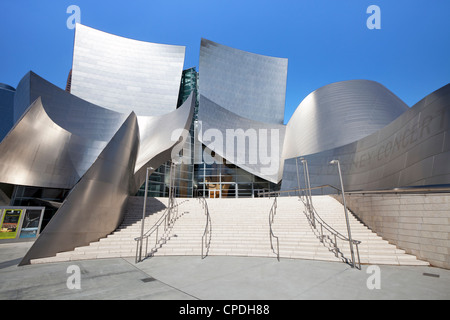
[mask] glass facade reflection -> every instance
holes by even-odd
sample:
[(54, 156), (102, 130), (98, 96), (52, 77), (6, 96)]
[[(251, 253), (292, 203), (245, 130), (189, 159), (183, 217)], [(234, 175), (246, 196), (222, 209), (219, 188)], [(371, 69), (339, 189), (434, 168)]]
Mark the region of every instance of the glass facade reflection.
[[(198, 119), (198, 100), (197, 98), (192, 124), (190, 130), (190, 140), (186, 141), (183, 151), (183, 156), (186, 161), (176, 167), (175, 177), (176, 197), (193, 197), (204, 196), (208, 198), (246, 198), (257, 197), (259, 191), (272, 191), (279, 190), (279, 186), (256, 176), (240, 168), (233, 164), (228, 163), (217, 155), (213, 157), (217, 160), (212, 164), (207, 164), (212, 161), (206, 161), (202, 158), (201, 161), (194, 160), (194, 151), (195, 137), (194, 128), (195, 124)], [(172, 162), (168, 161), (157, 169), (149, 178), (148, 191), (148, 197), (168, 197), (169, 193), (169, 182), (171, 163)], [(194, 90), (196, 98), (198, 95), (198, 74), (194, 67), (183, 71), (183, 75), (181, 83), (178, 105), (181, 105)], [(140, 189), (137, 195), (142, 197), (145, 193), (145, 183)], [(205, 154), (205, 146), (202, 146), (202, 156)]]
[(62, 203), (71, 190), (67, 189), (45, 188), (26, 186), (15, 186), (10, 205), (18, 207), (36, 207), (45, 206), (45, 210), (41, 226), (39, 232), (42, 232), (48, 223), (54, 215), (58, 209), (58, 207), (51, 204), (53, 202), (58, 203)]
[[(194, 196), (193, 188), (194, 182), (193, 174), (194, 174), (193, 156), (194, 144), (194, 123), (196, 119), (198, 111), (198, 98), (196, 102), (193, 119), (190, 129), (190, 137), (183, 148), (182, 155), (184, 159), (188, 160), (177, 166), (176, 165), (175, 181), (176, 197), (185, 197), (190, 198)], [(149, 177), (148, 192), (149, 197), (169, 197), (169, 192), (171, 161), (168, 161), (162, 165)], [(183, 71), (179, 94), (178, 107), (180, 107), (187, 99), (194, 90), (196, 96), (197, 95), (198, 89), (198, 74), (196, 71), (195, 67)], [(145, 193), (145, 183), (138, 192), (137, 196), (143, 196)]]
[[(166, 163), (159, 167), (154, 173), (150, 175), (148, 183), (148, 197), (169, 197), (170, 173), (171, 167), (170, 162), (166, 162)], [(178, 165), (175, 169), (175, 179), (176, 197), (185, 197), (189, 198), (193, 197), (193, 181), (192, 177), (193, 167), (192, 165)], [(140, 189), (137, 194), (137, 196), (143, 196), (145, 193), (145, 183)]]
[(278, 186), (272, 183), (253, 175), (238, 167), (232, 164), (221, 163), (208, 164), (204, 163), (199, 165), (195, 165), (194, 173), (195, 181), (195, 190), (197, 196), (204, 196), (208, 198), (246, 198), (257, 197), (259, 191), (269, 191), (278, 190)]

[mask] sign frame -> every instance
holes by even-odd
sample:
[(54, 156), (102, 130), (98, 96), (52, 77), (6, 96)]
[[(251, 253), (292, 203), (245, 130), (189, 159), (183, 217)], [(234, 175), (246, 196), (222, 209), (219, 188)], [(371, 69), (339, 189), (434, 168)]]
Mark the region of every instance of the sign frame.
[[(45, 207), (34, 207), (6, 206), (2, 206), (0, 209), (0, 231), (5, 230), (2, 232), (0, 232), (0, 241), (4, 240), (27, 239), (37, 239), (40, 233), (41, 228), (44, 215), (45, 211)], [(16, 211), (19, 216), (18, 220), (17, 220), (14, 231), (7, 231), (7, 227), (4, 226), (4, 221), (9, 211)], [(38, 224), (34, 223), (32, 228), (29, 229), (24, 226), (24, 222), (27, 217), (27, 212), (36, 211), (40, 211), (40, 214)], [(14, 222), (7, 224), (10, 228), (14, 227)], [(25, 232), (30, 232), (27, 236)], [(8, 233), (10, 234), (8, 237)], [(32, 236), (29, 235), (32, 234)]]

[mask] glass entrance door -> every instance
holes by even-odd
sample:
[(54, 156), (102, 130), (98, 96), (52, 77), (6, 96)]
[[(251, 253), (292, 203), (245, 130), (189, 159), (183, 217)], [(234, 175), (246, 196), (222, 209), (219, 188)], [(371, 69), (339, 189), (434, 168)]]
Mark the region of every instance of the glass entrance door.
[(213, 199), (216, 198), (220, 198), (220, 190), (218, 189), (213, 189), (209, 190), (209, 198)]

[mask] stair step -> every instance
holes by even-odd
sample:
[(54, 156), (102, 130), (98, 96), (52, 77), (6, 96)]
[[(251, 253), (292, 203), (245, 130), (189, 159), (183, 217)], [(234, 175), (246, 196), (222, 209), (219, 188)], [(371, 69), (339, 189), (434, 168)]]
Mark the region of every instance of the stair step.
[[(220, 255), (276, 257), (270, 246), (269, 212), (274, 199), (260, 198), (258, 199), (207, 199), (210, 213), (212, 230), (208, 255)], [(336, 257), (329, 242), (321, 243), (318, 238), (319, 230), (313, 230), (304, 212), (304, 205), (298, 198), (277, 198), (278, 207), (272, 225), (272, 232), (278, 238), (281, 258), (304, 259), (330, 261), (343, 261), (341, 256)], [(122, 224), (111, 234), (87, 246), (79, 247), (70, 252), (58, 253), (55, 257), (33, 260), (32, 263), (43, 263), (51, 261), (64, 261), (121, 257), (135, 257), (137, 244), (135, 239), (141, 235), (143, 198), (130, 197)], [(144, 247), (148, 245), (149, 252), (154, 247), (153, 256), (180, 255), (202, 255), (202, 237), (205, 230), (206, 218), (202, 204), (196, 199), (178, 199), (178, 212), (180, 216), (170, 230), (165, 233), (162, 226), (158, 232), (159, 236), (165, 235), (166, 239), (156, 244), (155, 233), (148, 238), (148, 243), (144, 240)], [(361, 263), (370, 263), (400, 265), (429, 265), (384, 240), (365, 226), (352, 215), (349, 215), (352, 238), (363, 242), (358, 246)], [(313, 201), (316, 211), (331, 227), (345, 235), (347, 234), (347, 226), (345, 222), (343, 206), (336, 199), (326, 196), (314, 196)], [(147, 203), (144, 230), (149, 231), (166, 211), (167, 198), (149, 198)], [(350, 250), (348, 242), (338, 239), (339, 249), (346, 258), (350, 258)], [(272, 238), (275, 246), (277, 238)]]

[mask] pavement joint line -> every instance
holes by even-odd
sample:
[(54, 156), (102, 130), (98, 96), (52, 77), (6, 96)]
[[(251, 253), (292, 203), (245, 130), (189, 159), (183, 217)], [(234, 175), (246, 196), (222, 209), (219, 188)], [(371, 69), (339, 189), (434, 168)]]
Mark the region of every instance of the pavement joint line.
[[(209, 281), (223, 278), (227, 276), (233, 276), (233, 274), (240, 273), (244, 271), (252, 269), (261, 267), (262, 266), (260, 263), (259, 259), (266, 259), (263, 257), (251, 257), (258, 259), (258, 262), (256, 262), (250, 266), (246, 267), (241, 267), (237, 270), (224, 273), (217, 275), (217, 276), (202, 280), (203, 281), (197, 281), (194, 285), (200, 284), (205, 282), (209, 282)], [(244, 258), (241, 256), (214, 256), (217, 257), (223, 257), (228, 258), (226, 257), (240, 258)], [(266, 261), (265, 260), (264, 264), (268, 264), (274, 261)], [(192, 284), (191, 284), (187, 286), (192, 286)], [(270, 259), (272, 260), (272, 258), (268, 258)]]
[(347, 268), (343, 270), (335, 273), (334, 273), (325, 279), (317, 283), (312, 285), (304, 290), (299, 294), (294, 297), (293, 300), (295, 300), (299, 297), (303, 295), (314, 288), (323, 284), (327, 282), (333, 278), (342, 274), (348, 271), (349, 270), (351, 270), (351, 268)]
[(161, 283), (177, 291), (187, 295), (195, 299), (196, 300), (201, 300), (201, 299), (189, 293), (182, 290), (156, 278), (139, 268), (135, 265), (126, 259), (122, 258), (119, 258), (125, 261), (134, 268), (147, 276), (147, 278), (152, 278)]

